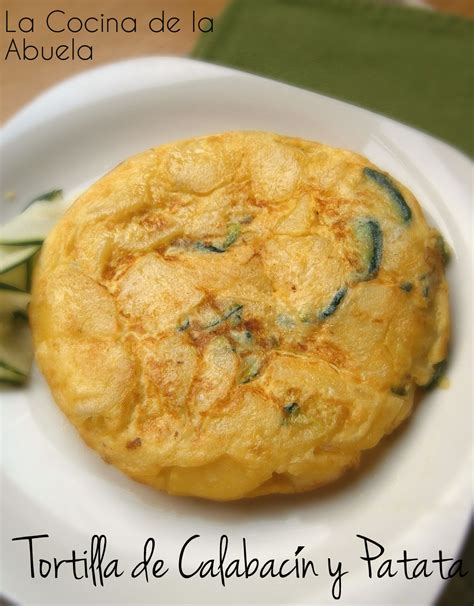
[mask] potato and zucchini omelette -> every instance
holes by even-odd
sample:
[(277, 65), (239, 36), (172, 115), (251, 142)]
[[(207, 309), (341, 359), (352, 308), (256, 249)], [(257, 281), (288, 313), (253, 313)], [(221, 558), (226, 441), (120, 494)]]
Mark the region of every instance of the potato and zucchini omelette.
[(426, 386), (438, 379), (446, 357), (450, 328), (447, 286), (443, 272), (447, 250), (439, 233), (427, 225), (417, 200), (404, 186), (357, 154), (309, 141), (266, 133), (232, 132), (163, 145), (130, 158), (91, 186), (62, 217), (45, 241), (34, 277), (30, 315), (37, 360), (56, 401), (90, 447), (134, 479), (173, 494), (228, 500), (267, 494), (306, 491), (332, 481), (358, 463), (362, 451), (374, 446), (411, 414), (416, 386)]

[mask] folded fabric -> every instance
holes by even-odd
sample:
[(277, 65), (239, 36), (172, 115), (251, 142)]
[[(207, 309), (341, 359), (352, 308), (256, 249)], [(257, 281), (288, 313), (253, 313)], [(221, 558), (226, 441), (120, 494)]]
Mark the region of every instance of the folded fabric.
[(194, 57), (256, 73), (287, 82), (338, 98), (392, 117), (443, 139), (474, 156), (474, 71), (472, 67), (474, 32), (474, 21), (436, 12), (365, 0), (234, 0), (224, 12), (213, 32), (202, 36), (193, 52)]

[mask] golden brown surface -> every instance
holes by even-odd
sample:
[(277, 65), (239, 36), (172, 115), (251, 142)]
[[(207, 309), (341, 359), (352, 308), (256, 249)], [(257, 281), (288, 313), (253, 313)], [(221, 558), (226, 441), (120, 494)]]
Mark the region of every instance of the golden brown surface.
[(358, 463), (361, 451), (374, 446), (410, 414), (416, 385), (428, 384), (436, 364), (445, 358), (449, 332), (448, 296), (438, 233), (427, 226), (418, 203), (410, 192), (391, 179), (392, 186), (410, 207), (408, 220), (391, 194), (366, 172), (372, 165), (361, 156), (312, 142), (262, 133), (229, 133), (166, 145), (144, 152), (119, 165), (82, 195), (47, 238), (36, 273), (30, 314), (38, 362), (49, 383), (55, 399), (89, 445), (131, 477), (169, 492), (225, 500), (276, 492), (305, 491), (335, 479)]

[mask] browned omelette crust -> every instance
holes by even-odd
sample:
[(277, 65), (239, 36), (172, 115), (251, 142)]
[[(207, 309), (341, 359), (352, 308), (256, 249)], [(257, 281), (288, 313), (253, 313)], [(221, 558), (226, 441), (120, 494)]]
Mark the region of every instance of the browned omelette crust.
[[(224, 500), (265, 494), (304, 491), (334, 480), (359, 461), (361, 451), (372, 447), (411, 413), (415, 387), (430, 382), (434, 365), (445, 358), (449, 333), (448, 294), (438, 233), (427, 225), (417, 201), (406, 188), (389, 178), (412, 212), (409, 222), (404, 221), (391, 193), (367, 175), (368, 160), (354, 153), (303, 140), (264, 133), (233, 132), (174, 143), (138, 154), (108, 173), (79, 198), (47, 238), (35, 276), (30, 315), (38, 361), (56, 401), (92, 449), (133, 478), (170, 493)], [(380, 227), (379, 267), (369, 276), (366, 267), (373, 250), (366, 222)]]

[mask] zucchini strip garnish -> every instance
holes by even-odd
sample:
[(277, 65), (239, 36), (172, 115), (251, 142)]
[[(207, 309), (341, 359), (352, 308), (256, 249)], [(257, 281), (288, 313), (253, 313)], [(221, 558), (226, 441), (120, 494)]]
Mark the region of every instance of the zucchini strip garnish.
[(3, 245), (14, 246), (41, 245), (53, 227), (64, 213), (65, 209), (62, 197), (56, 198), (38, 200), (32, 203), (21, 213), (13, 217), (11, 220), (0, 226), (0, 243)]
[(38, 201), (51, 201), (62, 196), (63, 194), (63, 190), (61, 189), (54, 189), (50, 191), (35, 197), (33, 200), (31, 200), (25, 208), (25, 210), (34, 203)]
[(25, 382), (27, 378), (27, 376), (23, 374), (18, 372), (4, 364), (5, 363), (0, 362), (0, 383), (2, 383), (18, 385)]
[(369, 167), (365, 167), (363, 170), (364, 175), (376, 183), (381, 188), (387, 192), (391, 199), (397, 206), (399, 212), (404, 223), (410, 222), (412, 218), (412, 212), (405, 199), (399, 190), (394, 184), (389, 177)]
[(36, 245), (20, 246), (6, 246), (0, 245), (0, 274), (3, 274), (23, 264), (35, 254), (39, 249), (41, 245), (37, 244)]

